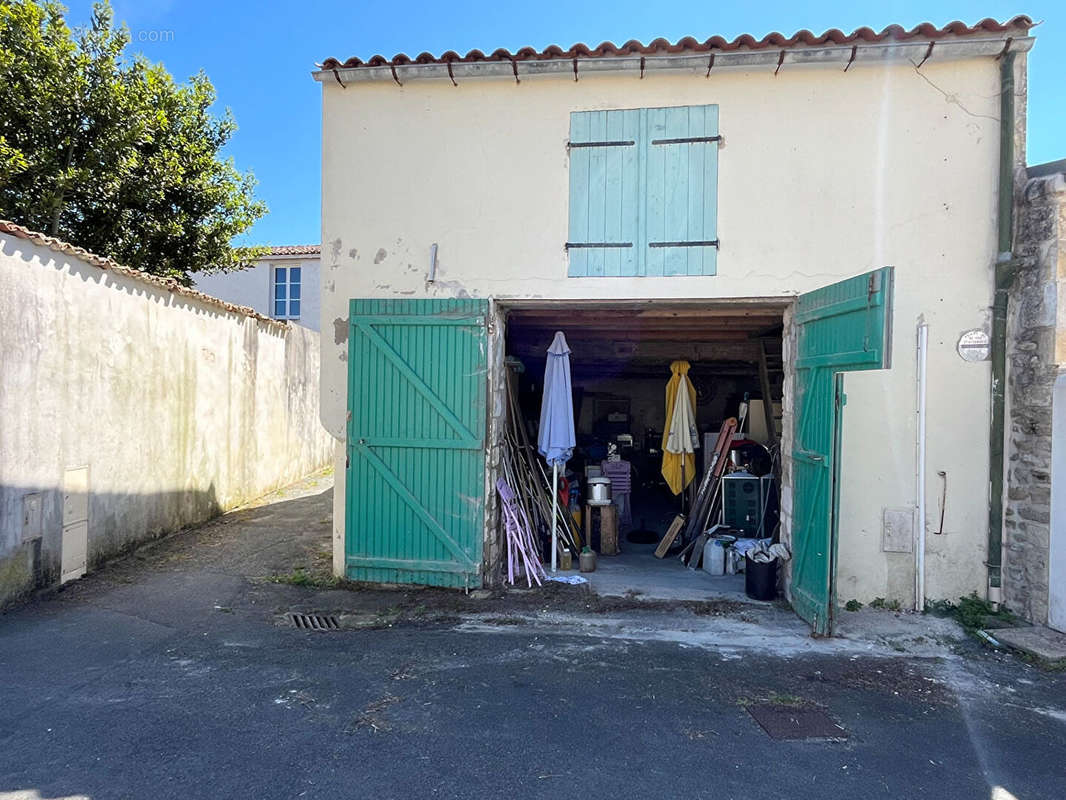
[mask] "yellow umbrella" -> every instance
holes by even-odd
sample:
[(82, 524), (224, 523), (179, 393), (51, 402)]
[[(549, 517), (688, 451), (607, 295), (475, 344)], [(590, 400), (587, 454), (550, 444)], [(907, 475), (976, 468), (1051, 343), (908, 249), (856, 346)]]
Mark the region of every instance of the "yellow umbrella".
[[(683, 452), (671, 452), (667, 449), (677, 396), (681, 386), (684, 386), (690, 402), (690, 408), (696, 409), (696, 392), (687, 375), (691, 365), (686, 360), (673, 361), (671, 365), (672, 376), (666, 387), (666, 415), (663, 429), (662, 452), (662, 465), (661, 472), (673, 494), (680, 494), (695, 477), (694, 455)], [(683, 459), (687, 459), (684, 471), (682, 467)]]

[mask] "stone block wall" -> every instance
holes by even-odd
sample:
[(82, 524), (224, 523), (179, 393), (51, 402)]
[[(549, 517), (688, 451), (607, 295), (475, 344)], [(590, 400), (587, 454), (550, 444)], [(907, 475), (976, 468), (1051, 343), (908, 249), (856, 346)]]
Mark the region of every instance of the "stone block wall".
[(1011, 292), (1008, 325), (1008, 414), (1004, 550), (1004, 601), (1009, 609), (1040, 625), (1048, 619), (1048, 563), (1051, 528), (1052, 434), (1052, 399), (1055, 382), (1060, 373), (1066, 341), (1066, 305), (1058, 300), (1066, 275), (1066, 180), (1062, 173), (1028, 180), (1018, 211), (1014, 253), (1022, 261)]

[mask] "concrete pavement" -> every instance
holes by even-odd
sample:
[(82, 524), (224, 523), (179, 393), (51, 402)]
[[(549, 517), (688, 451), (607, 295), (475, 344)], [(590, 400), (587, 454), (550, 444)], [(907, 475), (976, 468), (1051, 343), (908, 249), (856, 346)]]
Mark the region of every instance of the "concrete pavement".
[[(329, 539), (329, 480), (319, 478), (205, 527), (161, 542), (62, 591), (0, 616), (0, 798), (435, 797), (934, 798), (1063, 798), (1066, 790), (1066, 678), (955, 639), (948, 630), (886, 613), (878, 635), (812, 641), (782, 608), (604, 605), (582, 593), (520, 593), (501, 600), (450, 593), (359, 591), (268, 582), (269, 575), (318, 574)], [(752, 704), (824, 711), (847, 731), (842, 741), (778, 741), (770, 738), (747, 711)], [(348, 629), (326, 633), (302, 632), (284, 623), (290, 610), (329, 612), (356, 620)]]

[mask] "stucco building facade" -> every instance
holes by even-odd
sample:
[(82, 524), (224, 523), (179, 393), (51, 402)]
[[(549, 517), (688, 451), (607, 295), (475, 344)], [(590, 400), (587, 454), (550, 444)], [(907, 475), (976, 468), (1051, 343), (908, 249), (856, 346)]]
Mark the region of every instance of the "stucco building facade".
[[(796, 511), (796, 398), (802, 398), (802, 304), (796, 298), (890, 266), (890, 285), (870, 277), (869, 293), (885, 300), (885, 343), (878, 369), (843, 374), (835, 391), (838, 457), (834, 457), (827, 590), (834, 600), (888, 598), (906, 606), (973, 593), (998, 597), (1002, 583), (990, 570), (990, 437), (995, 427), (990, 361), (960, 358), (959, 338), (967, 330), (992, 334), (996, 268), (1003, 252), (1002, 185), (1024, 182), (1025, 54), (1032, 45), (1027, 17), (1005, 22), (860, 32), (626, 45), (481, 55), (327, 61), (315, 75), (323, 95), (322, 422), (336, 440), (335, 571), (350, 574), (350, 491), (352, 403), (360, 385), (352, 369), (352, 301), (486, 301), (485, 486), (476, 514), (485, 520), (480, 581), (493, 581), (499, 534), (491, 490), (504, 411), (496, 377), (510, 348), (509, 331), (538, 318), (563, 329), (583, 314), (698, 316), (711, 360), (723, 361), (730, 328), (738, 335), (728, 358), (741, 358), (756, 330), (735, 321), (744, 315), (778, 320), (782, 360), (781, 537), (802, 551), (805, 524)], [(636, 241), (649, 248), (637, 267), (589, 268), (585, 248), (632, 242), (575, 241), (575, 164), (589, 165), (579, 147), (641, 145), (644, 121), (679, 109), (716, 122), (705, 134), (647, 140), (648, 160), (658, 143), (714, 146), (701, 154), (699, 202), (716, 211), (697, 242)], [(582, 142), (576, 126), (600, 113), (639, 113), (632, 137), (627, 122)], [(705, 255), (697, 265), (652, 268), (655, 247), (695, 246)], [(640, 172), (641, 209), (650, 209), (657, 191)], [(404, 191), (352, 191), (352, 187), (409, 187)], [(923, 325), (928, 343), (921, 360), (917, 348)], [(627, 338), (616, 329), (605, 335), (613, 344)], [(1013, 99), (1004, 120), (1004, 91)]]

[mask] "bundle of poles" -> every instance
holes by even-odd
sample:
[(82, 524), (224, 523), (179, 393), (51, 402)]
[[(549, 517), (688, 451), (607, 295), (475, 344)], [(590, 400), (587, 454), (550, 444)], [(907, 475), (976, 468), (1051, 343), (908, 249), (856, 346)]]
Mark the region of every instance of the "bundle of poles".
[(567, 503), (553, 503), (552, 491), (558, 491), (552, 484), (552, 478), (529, 438), (521, 413), (514, 384), (515, 377), (510, 367), (507, 371), (507, 387), (509, 422), (503, 441), (502, 464), (503, 479), (514, 490), (516, 506), (523, 512), (517, 516), (533, 528), (530, 532), (533, 541), (542, 541), (551, 536), (553, 513), (557, 521), (559, 541), (577, 554), (580, 550), (580, 535), (576, 522), (569, 511)]

